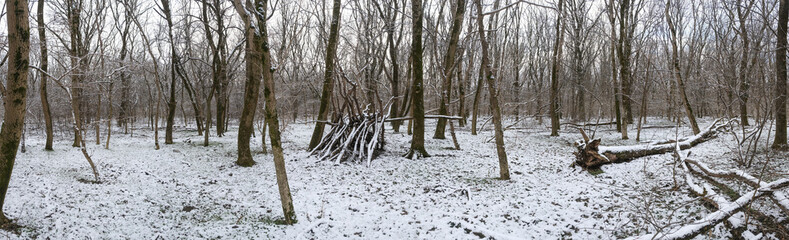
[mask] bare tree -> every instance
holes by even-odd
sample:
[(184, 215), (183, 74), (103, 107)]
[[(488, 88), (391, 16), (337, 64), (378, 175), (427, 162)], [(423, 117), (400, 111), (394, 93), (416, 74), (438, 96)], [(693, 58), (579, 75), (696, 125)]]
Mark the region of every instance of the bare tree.
[[(442, 89), (439, 110), (439, 115), (448, 115), (449, 109), (448, 105), (451, 98), (452, 82), (456, 66), (456, 60), (458, 48), (458, 43), (463, 21), (466, 5), (464, 0), (458, 0), (456, 4), (456, 9), (452, 17), (452, 23), (447, 52), (445, 56), (441, 74), (442, 82)], [(433, 138), (438, 139), (445, 139), (445, 132), (447, 120), (446, 118), (439, 118)]]
[[(45, 150), (53, 150), (53, 127), (52, 116), (48, 96), (49, 95), (47, 89), (48, 78), (45, 74), (41, 74), (40, 93), (41, 102), (46, 126), (46, 137)], [(40, 49), (41, 53), (40, 68), (44, 71), (48, 71), (48, 53), (46, 31), (44, 16), (44, 9), (45, 1), (39, 1), (37, 7), (37, 12), (38, 32)]]
[(500, 170), (500, 180), (509, 180), (510, 176), (506, 151), (505, 152), (501, 112), (499, 105), (496, 81), (488, 56), (488, 44), (487, 40), (484, 36), (485, 30), (483, 23), (483, 14), (480, 0), (475, 0), (475, 2), (477, 13), (477, 24), (480, 36), (481, 50), (481, 66), (484, 70), (485, 74), (485, 78), (488, 85), (489, 93), (489, 97), (491, 108), (493, 115), (493, 120), (495, 132), (496, 146)]
[[(155, 88), (157, 93), (154, 114), (153, 122), (154, 136), (154, 147), (156, 150), (160, 150), (158, 129), (159, 129), (160, 106), (163, 99), (163, 93), (162, 95), (163, 88), (161, 79), (160, 75), (159, 66), (156, 55), (154, 55), (152, 43), (145, 32), (145, 29), (139, 21), (138, 16), (132, 13), (131, 19), (136, 26), (137, 26), (146, 48), (148, 55), (151, 57), (154, 69), (153, 70), (154, 77), (155, 83)], [(126, 6), (127, 8), (134, 9), (133, 7)]]
[(238, 150), (238, 157), (236, 163), (240, 166), (248, 167), (255, 164), (251, 154), (249, 141), (254, 130), (253, 122), (259, 96), (260, 81), (263, 75), (263, 70), (262, 44), (263, 40), (258, 32), (258, 27), (266, 25), (256, 23), (257, 18), (247, 13), (256, 13), (256, 8), (265, 6), (244, 5), (238, 0), (234, 0), (233, 3), (236, 10), (244, 23), (246, 46), (245, 54), (246, 70), (246, 78), (244, 94), (244, 103), (239, 125), (238, 142), (237, 146)]
[(289, 186), (281, 140), (281, 136), (277, 111), (277, 103), (275, 93), (275, 82), (273, 78), (273, 71), (268, 40), (267, 20), (268, 4), (268, 0), (255, 0), (255, 7), (251, 9), (257, 10), (254, 15), (257, 20), (257, 28), (260, 40), (262, 57), (262, 67), (264, 86), (265, 108), (265, 118), (268, 123), (270, 140), (273, 153), (278, 187), (283, 211), (285, 224), (293, 224), (296, 220), (295, 212)]
[[(700, 130), (695, 117), (693, 110), (686, 93), (685, 84), (680, 66), (679, 52), (678, 27), (674, 25), (675, 19), (679, 19), (681, 12), (681, 8), (672, 9), (671, 0), (667, 0), (665, 7), (665, 17), (670, 35), (670, 40), (672, 48), (672, 58), (671, 63), (677, 86), (680, 97), (685, 108), (685, 112), (694, 133), (694, 134), (698, 134)], [(672, 17), (672, 10), (676, 11)]]
[(334, 71), (336, 54), (339, 35), (341, 0), (334, 0), (334, 4), (332, 14), (332, 19), (330, 25), (330, 34), (326, 49), (325, 65), (325, 69), (323, 81), (323, 90), (321, 94), (320, 106), (317, 120), (308, 149), (313, 149), (319, 144), (322, 138), (328, 114), (329, 108), (334, 86), (333, 79), (335, 75)]
[(555, 29), (556, 29), (556, 37), (554, 45), (551, 70), (550, 105), (551, 127), (551, 136), (559, 136), (560, 123), (559, 94), (559, 82), (562, 52), (564, 41), (564, 27), (563, 29), (564, 21), (564, 0), (558, 0), (557, 7), (557, 17)]
[(173, 28), (172, 13), (169, 0), (161, 0), (160, 10), (167, 24), (167, 34), (170, 45), (171, 62), (170, 71), (170, 76), (171, 80), (170, 82), (169, 99), (167, 108), (168, 108), (166, 120), (165, 144), (173, 144), (173, 127), (177, 104), (176, 99), (176, 82), (177, 77), (176, 71), (178, 67), (180, 60), (178, 57), (176, 50), (176, 44), (173, 35)]

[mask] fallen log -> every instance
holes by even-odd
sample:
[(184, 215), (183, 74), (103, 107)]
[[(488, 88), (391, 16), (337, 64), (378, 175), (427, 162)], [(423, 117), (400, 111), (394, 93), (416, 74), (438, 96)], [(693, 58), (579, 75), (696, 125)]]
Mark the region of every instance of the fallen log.
[[(712, 174), (706, 174), (713, 172), (725, 172), (727, 171), (716, 171), (710, 169), (705, 165), (690, 159), (683, 159), (675, 152), (676, 160), (681, 163), (685, 173), (686, 182), (692, 193), (700, 198), (715, 210), (721, 209), (721, 207), (730, 205), (732, 203), (727, 200), (725, 196), (735, 199), (742, 197), (731, 188), (716, 180), (712, 177), (729, 178), (722, 175)], [(770, 226), (780, 239), (789, 239), (789, 230), (772, 217), (759, 211), (747, 206), (742, 211), (754, 219), (763, 223), (763, 226)], [(748, 221), (741, 216), (733, 215), (729, 217), (728, 222), (724, 222), (730, 229), (732, 236), (740, 236), (745, 229), (745, 225), (741, 224)], [(698, 175), (703, 179), (709, 181), (700, 186), (696, 184), (691, 175)], [(776, 191), (769, 195), (778, 205), (782, 209), (781, 203), (775, 200), (778, 196), (783, 197), (782, 191)], [(723, 195), (716, 192), (710, 184), (711, 184), (728, 194)], [(765, 186), (768, 184), (763, 182), (753, 188), (757, 189), (761, 186)], [(692, 168), (691, 164), (703, 170), (699, 171)], [(739, 170), (727, 172), (734, 172)], [(757, 179), (756, 181), (761, 182)]]
[(764, 186), (743, 195), (735, 201), (727, 205), (719, 207), (719, 210), (709, 214), (703, 218), (692, 223), (675, 229), (665, 233), (649, 234), (629, 239), (649, 240), (654, 239), (668, 240), (681, 239), (690, 239), (708, 230), (727, 219), (734, 214), (764, 195), (769, 195), (782, 188), (789, 186), (789, 179), (784, 178), (773, 182), (765, 184)]
[[(735, 214), (729, 218), (726, 226), (730, 228), (732, 236), (740, 236), (745, 229), (744, 223), (748, 223), (748, 218), (742, 219), (746, 216), (761, 223), (761, 227), (758, 228), (764, 231), (768, 231), (773, 232), (778, 239), (789, 239), (789, 229), (777, 219), (758, 210), (762, 207), (754, 208), (750, 206), (745, 206), (741, 211), (746, 214), (739, 217)], [(698, 162), (689, 159), (681, 161), (686, 168), (686, 174), (690, 174), (697, 175), (717, 188), (722, 192), (727, 194), (717, 196), (717, 198), (721, 198), (725, 199), (724, 195), (730, 198), (735, 199), (742, 197), (739, 193), (716, 178), (722, 179), (733, 180), (732, 178), (708, 174), (705, 172), (733, 172), (739, 170), (728, 171), (711, 170), (704, 165), (696, 165), (690, 162)], [(778, 204), (779, 209), (783, 209), (780, 202), (775, 201), (778, 196), (783, 196), (783, 191), (777, 190), (765, 197), (771, 198)], [(714, 210), (718, 210), (720, 206), (725, 206), (729, 204), (719, 204)], [(761, 182), (761, 186), (766, 186), (768, 182), (762, 182), (757, 179), (757, 181)], [(708, 196), (715, 196), (716, 192), (707, 193)], [(694, 168), (703, 168), (707, 170), (700, 171)], [(758, 190), (758, 186), (753, 188)]]
[[(693, 194), (698, 196), (707, 203), (717, 210), (700, 220), (665, 233), (649, 234), (629, 239), (691, 239), (707, 231), (718, 224), (727, 220), (733, 231), (743, 220), (736, 217), (735, 213), (742, 211), (754, 216), (754, 218), (776, 226), (779, 236), (785, 236), (787, 231), (785, 227), (777, 223), (770, 217), (749, 207), (751, 203), (760, 197), (766, 195), (772, 197), (782, 194), (779, 189), (789, 186), (789, 179), (781, 179), (771, 183), (764, 183), (758, 179), (748, 174), (738, 170), (726, 171), (712, 170), (702, 163), (688, 159), (683, 159), (680, 153), (679, 145), (675, 143), (674, 157), (676, 161), (680, 162), (684, 170), (686, 182)], [(722, 195), (717, 194), (707, 182), (700, 185), (693, 180), (692, 173), (698, 174), (703, 178), (719, 187), (723, 191), (732, 191), (729, 187), (723, 186), (711, 177), (743, 180), (749, 185), (753, 186), (757, 189), (743, 195), (734, 194), (735, 202), (730, 202)], [(702, 170), (700, 171), (693, 170), (693, 165)], [(733, 237), (738, 237), (735, 230)]]
[[(706, 175), (713, 177), (729, 179), (738, 180), (754, 188), (766, 187), (768, 183), (767, 183), (741, 170), (736, 170), (724, 171), (711, 169), (704, 164), (691, 159), (687, 159), (683, 161), (687, 164), (693, 165), (698, 168)], [(786, 214), (789, 215), (789, 199), (783, 192), (777, 191), (770, 195), (771, 200)]]
[[(462, 120), (463, 118), (459, 116), (455, 116), (437, 115), (425, 115), (424, 118), (427, 119), (437, 119), (456, 120)], [(399, 117), (397, 118), (390, 118), (383, 120), (386, 122), (390, 122), (407, 120), (411, 120), (414, 118), (412, 117)]]
[(637, 158), (652, 155), (668, 153), (675, 150), (674, 149), (677, 144), (680, 150), (685, 150), (716, 137), (718, 132), (724, 128), (729, 124), (718, 124), (722, 120), (718, 119), (707, 127), (705, 130), (695, 135), (677, 140), (670, 140), (630, 146), (600, 146), (601, 139), (595, 139), (590, 142), (588, 137), (585, 133), (582, 128), (579, 128), (584, 139), (575, 143), (578, 151), (574, 153), (576, 157), (574, 164), (586, 169), (596, 169), (605, 164), (625, 162)]
[(617, 123), (614, 121), (610, 122), (596, 123), (584, 123), (580, 124), (569, 122), (562, 123), (561, 125), (570, 125), (576, 127), (590, 127), (599, 126), (614, 125)]

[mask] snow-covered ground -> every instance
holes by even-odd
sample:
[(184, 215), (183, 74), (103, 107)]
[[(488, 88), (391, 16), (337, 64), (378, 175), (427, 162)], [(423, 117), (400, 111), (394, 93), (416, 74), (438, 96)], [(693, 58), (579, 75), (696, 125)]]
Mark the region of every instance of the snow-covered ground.
[[(458, 129), (461, 151), (452, 150), (451, 140), (431, 140), (434, 121), (428, 121), (426, 146), (433, 157), (413, 160), (401, 157), (409, 145), (410, 135), (388, 131), (385, 152), (368, 167), (363, 164), (317, 162), (305, 152), (313, 124), (288, 123), (283, 133), (286, 162), (298, 223), (291, 226), (275, 225), (281, 211), (271, 155), (255, 154), (258, 164), (249, 168), (235, 166), (236, 128), (222, 138), (212, 137), (210, 147), (202, 147), (202, 138), (193, 130), (180, 129), (175, 133), (176, 143), (154, 151), (151, 130), (137, 130), (133, 137), (115, 132), (109, 150), (90, 143), (90, 152), (101, 173), (101, 183), (90, 183), (92, 176), (89, 166), (76, 148), (71, 148), (69, 139), (58, 139), (53, 152), (43, 151), (43, 137), (29, 132), (26, 152), (18, 155), (5, 205), (6, 214), (23, 227), (18, 235), (0, 230), (0, 236), (12, 238), (99, 239), (331, 239), (345, 238), (364, 239), (549, 239), (564, 238), (587, 239), (614, 239), (652, 233), (661, 228), (665, 231), (703, 217), (710, 212), (690, 192), (678, 172), (679, 190), (675, 190), (670, 154), (646, 157), (625, 163), (604, 166), (602, 174), (594, 175), (570, 165), (574, 160), (572, 143), (582, 137), (575, 131), (566, 128), (558, 138), (548, 136), (548, 127), (531, 122), (521, 123), (504, 134), (513, 179), (506, 181), (498, 180), (498, 162), (490, 128), (473, 137), (467, 128)], [(734, 168), (734, 139), (726, 135), (691, 149), (692, 157), (718, 169)], [(621, 141), (611, 126), (599, 127), (595, 137), (604, 139), (602, 145), (637, 144), (634, 140)], [(676, 138), (674, 128), (648, 128), (642, 134), (642, 141)], [(775, 156), (766, 180), (773, 180), (787, 173), (786, 154)], [(725, 237), (730, 233), (722, 226), (717, 226), (711, 237)], [(762, 159), (757, 159), (755, 166), (748, 170), (758, 177)], [(648, 125), (672, 125), (655, 118)], [(769, 212), (785, 223), (787, 217), (775, 212)], [(759, 230), (753, 226), (746, 234), (757, 235)], [(683, 127), (678, 135), (685, 136), (692, 134)], [(252, 143), (259, 151), (259, 136)], [(704, 119), (700, 125), (706, 126), (712, 119)], [(633, 140), (636, 134), (633, 128), (629, 134)]]

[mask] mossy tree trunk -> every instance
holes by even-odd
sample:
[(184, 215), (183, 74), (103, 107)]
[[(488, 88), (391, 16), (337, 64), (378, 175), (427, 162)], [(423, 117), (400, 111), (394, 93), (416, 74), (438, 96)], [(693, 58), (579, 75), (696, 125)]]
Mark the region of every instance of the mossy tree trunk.
[(339, 34), (341, 2), (340, 0), (334, 0), (332, 15), (332, 19), (330, 25), (330, 33), (326, 49), (325, 68), (323, 86), (318, 116), (308, 149), (311, 150), (319, 144), (322, 138), (325, 127), (325, 122), (328, 116), (329, 108), (333, 92), (334, 82), (333, 83), (336, 56)]
[(0, 154), (2, 158), (0, 162), (0, 224), (4, 225), (10, 221), (2, 211), (14, 164), (24, 124), (26, 102), (30, 44), (29, 37), (28, 2), (24, 0), (6, 1), (8, 40), (8, 69), (6, 85), (3, 89), (4, 114), (2, 126), (0, 130)]
[(234, 0), (233, 3), (244, 24), (246, 39), (245, 59), (246, 63), (246, 78), (243, 107), (239, 125), (238, 140), (237, 148), (238, 154), (236, 165), (248, 167), (256, 164), (251, 154), (250, 145), (250, 139), (254, 129), (254, 118), (257, 107), (259, 95), (259, 91), (263, 68), (262, 63), (263, 59), (261, 55), (262, 40), (260, 34), (256, 34), (256, 28), (259, 26), (253, 25), (253, 19), (247, 13), (255, 10), (254, 6), (245, 6), (238, 0)]
[(259, 11), (256, 15), (257, 21), (257, 28), (260, 35), (260, 41), (261, 47), (265, 105), (265, 117), (269, 126), (269, 133), (276, 172), (276, 175), (284, 217), (284, 224), (292, 224), (296, 222), (296, 218), (291, 194), (288, 182), (283, 150), (281, 143), (281, 139), (279, 123), (277, 111), (277, 103), (275, 93), (275, 82), (273, 78), (273, 72), (269, 47), (267, 29), (265, 16), (268, 16), (267, 11), (267, 0), (255, 0), (256, 9)]

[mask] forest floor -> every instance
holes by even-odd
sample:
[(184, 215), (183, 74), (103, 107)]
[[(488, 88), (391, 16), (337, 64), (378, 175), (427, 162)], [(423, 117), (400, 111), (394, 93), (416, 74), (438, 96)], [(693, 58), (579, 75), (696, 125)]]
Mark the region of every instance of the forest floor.
[[(504, 133), (512, 180), (498, 180), (498, 162), (489, 124), (478, 136), (471, 136), (468, 127), (457, 129), (462, 150), (452, 150), (452, 141), (431, 139), (435, 122), (428, 120), (426, 143), (430, 158), (408, 159), (401, 157), (409, 147), (410, 135), (387, 130), (385, 152), (370, 164), (317, 162), (305, 151), (313, 124), (293, 123), (284, 127), (283, 138), (287, 167), (298, 223), (290, 227), (274, 223), (282, 214), (271, 155), (255, 154), (256, 165), (246, 168), (235, 166), (237, 128), (231, 128), (225, 137), (212, 137), (210, 146), (202, 147), (202, 138), (192, 129), (175, 131), (175, 144), (163, 145), (161, 150), (154, 150), (151, 130), (136, 130), (133, 136), (114, 132), (109, 150), (89, 142), (89, 150), (101, 175), (101, 183), (93, 183), (90, 168), (78, 149), (72, 147), (67, 135), (58, 136), (54, 151), (43, 151), (43, 137), (39, 131), (28, 131), (27, 152), (18, 154), (5, 205), (5, 213), (23, 227), (16, 233), (0, 231), (0, 236), (9, 238), (98, 239), (332, 239), (343, 238), (366, 239), (532, 239), (544, 238), (615, 239), (668, 230), (701, 218), (710, 212), (687, 188), (680, 172), (677, 178), (679, 189), (674, 191), (671, 154), (649, 156), (625, 163), (603, 166), (603, 173), (595, 175), (571, 166), (575, 149), (572, 143), (582, 137), (570, 127), (561, 131), (562, 137), (549, 137), (549, 128), (534, 122), (520, 123)], [(735, 168), (733, 152), (736, 145), (729, 133), (691, 149), (692, 157), (716, 169)], [(768, 182), (789, 173), (788, 154), (779, 153), (763, 179)], [(603, 145), (636, 144), (634, 140), (622, 141), (612, 125), (598, 128), (595, 138), (603, 138)], [(642, 141), (675, 139), (675, 128), (647, 128), (642, 133)], [(721, 223), (707, 237), (732, 237)], [(745, 170), (759, 177), (765, 159), (757, 158), (753, 167)], [(759, 227), (752, 223), (742, 237), (759, 236)], [(647, 126), (672, 126), (671, 122), (653, 118)], [(786, 224), (788, 217), (771, 210), (765, 210)], [(679, 136), (691, 135), (690, 129), (679, 128)], [(260, 151), (260, 135), (251, 142)], [(755, 208), (767, 208), (764, 199)], [(712, 119), (703, 119), (701, 125), (706, 126)]]

